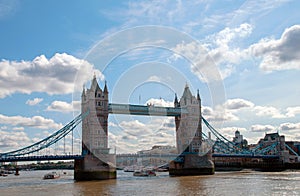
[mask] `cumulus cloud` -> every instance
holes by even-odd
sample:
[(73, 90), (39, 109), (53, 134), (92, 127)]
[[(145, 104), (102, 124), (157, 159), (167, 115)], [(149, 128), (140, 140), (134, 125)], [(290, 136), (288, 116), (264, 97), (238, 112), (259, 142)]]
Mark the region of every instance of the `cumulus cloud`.
[[(254, 112), (256, 116), (262, 117), (281, 118), (287, 118), (294, 117), (299, 114), (300, 114), (300, 107), (298, 106), (293, 107), (289, 107), (286, 109), (286, 113), (280, 109), (277, 108), (272, 106), (262, 106), (256, 105), (252, 102), (244, 99), (238, 98), (234, 98), (236, 99), (229, 99), (225, 102), (224, 106), (224, 110), (230, 110), (230, 112), (237, 112), (239, 109), (248, 108), (250, 112)], [(214, 111), (209, 111), (212, 112)]]
[(234, 134), (236, 130), (237, 130), (241, 132), (247, 132), (247, 129), (243, 127), (225, 127), (220, 129), (222, 130), (220, 131), (229, 133)]
[(213, 109), (210, 107), (206, 106), (202, 106), (202, 114), (205, 119), (209, 121), (216, 121), (220, 122), (225, 121), (235, 121), (240, 119), (230, 111), (225, 109), (221, 107), (217, 107), (214, 109)]
[(266, 72), (270, 72), (278, 70), (300, 69), (300, 46), (299, 48), (300, 40), (300, 25), (295, 25), (288, 28), (283, 32), (282, 36), (278, 39), (267, 38), (263, 39), (257, 43), (252, 45), (249, 50), (253, 56), (258, 57), (263, 59), (260, 64), (260, 68)]
[(247, 54), (245, 50), (238, 48), (233, 48), (232, 43), (238, 39), (242, 39), (246, 37), (251, 34), (252, 30), (252, 25), (244, 23), (239, 26), (235, 28), (231, 28), (227, 27), (219, 32), (215, 34), (208, 36), (201, 44), (196, 42), (178, 44), (173, 50), (177, 53), (182, 55), (189, 59), (193, 62), (198, 62), (191, 65), (191, 71), (194, 73), (204, 82), (219, 80), (225, 79), (231, 75), (235, 70), (234, 64), (238, 64), (242, 59), (247, 58)]
[(251, 108), (255, 105), (253, 103), (247, 100), (242, 99), (238, 98), (236, 99), (228, 99), (225, 103), (225, 108), (232, 110), (235, 110), (245, 108)]
[(31, 106), (37, 105), (38, 104), (43, 101), (43, 98), (35, 98), (32, 100), (27, 100), (26, 103), (27, 104)]
[[(109, 134), (109, 141), (110, 145), (114, 146), (118, 149), (118, 153), (135, 153), (139, 150), (148, 149), (155, 145), (169, 145), (174, 146), (176, 138), (175, 137), (175, 125), (174, 118), (167, 118), (155, 117), (149, 122), (142, 122), (137, 120), (127, 121), (123, 121), (118, 125), (122, 130), (121, 134), (116, 134), (113, 130)], [(115, 125), (111, 128), (115, 128)]]
[(247, 112), (243, 114), (251, 115), (255, 115), (259, 117), (262, 117), (276, 119), (280, 119), (294, 117), (299, 114), (300, 114), (300, 107), (298, 106), (293, 107), (289, 107), (286, 109), (286, 113), (281, 109), (271, 106), (262, 106), (256, 105), (252, 102), (244, 99), (238, 98), (234, 98), (236, 99), (229, 99), (221, 106), (217, 106), (213, 108), (206, 106), (202, 106), (202, 114), (207, 120), (214, 121), (233, 121), (238, 120), (240, 119), (238, 113), (243, 109), (247, 108)]
[(26, 146), (30, 144), (31, 144), (31, 140), (26, 133), (22, 131), (12, 132), (0, 130), (0, 146), (1, 152), (5, 152), (10, 150), (13, 149), (18, 149), (19, 147)]
[(169, 101), (165, 101), (164, 99), (158, 99), (152, 98), (150, 99), (145, 103), (148, 104), (156, 106), (169, 107), (174, 107), (174, 103)]
[[(95, 73), (102, 81), (104, 77), (100, 71), (94, 69), (92, 64), (86, 61), (64, 53), (60, 54), (56, 53), (52, 58), (48, 59), (43, 55), (37, 57), (32, 61), (16, 61), (0, 60), (0, 98), (3, 98), (14, 93), (24, 93), (29, 94), (33, 92), (44, 92), (50, 95), (57, 94), (65, 94), (72, 93), (74, 89), (81, 90), (83, 84), (91, 79), (91, 73)], [(80, 84), (80, 86), (76, 85), (74, 88), (74, 81), (77, 73), (76, 84)]]
[(249, 23), (244, 23), (239, 26), (235, 28), (231, 28), (227, 27), (219, 32), (206, 38), (204, 42), (209, 44), (202, 45), (207, 49), (209, 55), (218, 66), (223, 80), (228, 77), (235, 71), (235, 66), (232, 66), (239, 63), (243, 59), (247, 57), (246, 51), (237, 47), (233, 47), (233, 42), (244, 38), (248, 36), (252, 33), (253, 28)]
[(256, 111), (256, 115), (258, 116), (262, 116), (263, 117), (269, 116), (273, 118), (285, 118), (286, 116), (280, 112), (277, 108), (270, 106), (255, 106), (254, 109)]
[(299, 114), (300, 114), (300, 106), (295, 106), (297, 107), (288, 107), (287, 110), (286, 116), (289, 117), (294, 117)]
[(47, 119), (41, 116), (34, 116), (30, 118), (29, 117), (15, 116), (7, 116), (0, 114), (0, 124), (6, 124), (15, 126), (28, 127), (32, 127), (40, 129), (53, 129), (57, 130), (61, 128), (63, 124), (59, 124), (55, 123), (52, 119)]
[(80, 109), (80, 101), (73, 101), (70, 103), (69, 103), (62, 101), (53, 101), (47, 108), (46, 110), (49, 111), (53, 111), (65, 113), (76, 111), (79, 111)]
[(300, 123), (284, 123), (280, 125), (280, 130), (286, 131), (295, 130), (300, 130)]
[(271, 125), (260, 125), (256, 124), (258, 125), (252, 125), (251, 127), (251, 131), (254, 132), (264, 132), (275, 131), (275, 127)]
[(190, 68), (192, 73), (193, 73), (202, 81), (207, 83), (209, 82), (222, 80), (219, 69), (207, 51), (204, 46), (197, 42), (192, 42), (188, 43), (185, 43), (177, 44), (176, 47), (172, 49), (174, 52), (180, 54), (190, 61), (195, 63), (193, 65), (192, 63)]

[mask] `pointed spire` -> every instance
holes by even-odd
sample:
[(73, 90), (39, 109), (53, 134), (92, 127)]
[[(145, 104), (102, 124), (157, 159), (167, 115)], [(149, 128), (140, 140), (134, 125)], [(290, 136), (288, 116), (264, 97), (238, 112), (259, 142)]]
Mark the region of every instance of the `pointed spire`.
[(104, 93), (108, 94), (107, 83), (105, 79)]
[(85, 84), (83, 84), (82, 96), (85, 96)]
[(178, 102), (177, 94), (175, 92), (175, 97), (174, 104), (177, 104)]
[(199, 88), (198, 90), (197, 88), (197, 100), (200, 100)]
[(185, 98), (189, 98), (189, 100), (192, 96), (192, 94), (189, 88), (189, 87), (188, 83), (186, 83), (184, 91), (182, 97)]
[(180, 102), (178, 101), (177, 94), (175, 93), (174, 106), (175, 107), (180, 107)]
[(91, 88), (95, 87), (93, 88), (95, 89), (97, 82), (96, 76), (94, 72), (93, 80), (92, 78), (91, 84)]
[(185, 89), (188, 88), (189, 88), (188, 82), (186, 82)]

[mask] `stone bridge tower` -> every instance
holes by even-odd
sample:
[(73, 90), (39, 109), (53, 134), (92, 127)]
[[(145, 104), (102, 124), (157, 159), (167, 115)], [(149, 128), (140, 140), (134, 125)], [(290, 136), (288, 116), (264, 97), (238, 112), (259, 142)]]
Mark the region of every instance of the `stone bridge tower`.
[(84, 113), (89, 111), (89, 115), (82, 121), (82, 154), (84, 158), (75, 162), (74, 178), (79, 181), (82, 180), (92, 180), (107, 179), (116, 178), (116, 171), (115, 164), (116, 162), (114, 154), (109, 154), (108, 141), (108, 95), (108, 91), (107, 87), (106, 82), (103, 90), (100, 88), (95, 75), (92, 81), (90, 89), (83, 89), (81, 99), (81, 112)]
[(170, 163), (170, 175), (190, 175), (213, 174), (214, 172), (214, 165), (212, 161), (212, 156), (210, 150), (203, 153), (202, 146), (202, 131), (201, 108), (201, 101), (199, 91), (197, 93), (197, 97), (193, 96), (187, 84), (186, 85), (182, 96), (179, 102), (176, 94), (175, 96), (174, 107), (181, 108), (187, 112), (175, 117), (176, 133), (176, 137), (177, 149), (180, 156), (175, 160)]

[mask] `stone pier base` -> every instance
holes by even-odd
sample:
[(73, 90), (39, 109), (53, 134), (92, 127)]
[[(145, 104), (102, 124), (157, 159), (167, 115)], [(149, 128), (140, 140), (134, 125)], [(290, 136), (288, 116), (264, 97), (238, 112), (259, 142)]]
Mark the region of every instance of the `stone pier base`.
[(210, 175), (214, 174), (215, 170), (214, 169), (214, 165), (210, 158), (212, 156), (209, 154), (202, 156), (200, 156), (196, 154), (184, 154), (186, 155), (182, 155), (177, 159), (172, 161), (169, 165), (169, 175), (172, 176), (181, 176), (202, 175)]
[(116, 179), (117, 175), (116, 174), (116, 168), (111, 166), (95, 157), (92, 155), (86, 155), (83, 159), (75, 160), (74, 167), (74, 179), (77, 181), (102, 180), (113, 179)]

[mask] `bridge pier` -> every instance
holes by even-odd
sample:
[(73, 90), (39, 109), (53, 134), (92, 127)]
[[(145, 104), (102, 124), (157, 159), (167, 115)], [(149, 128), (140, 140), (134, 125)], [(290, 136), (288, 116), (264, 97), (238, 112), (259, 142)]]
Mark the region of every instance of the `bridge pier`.
[(116, 179), (116, 168), (109, 165), (98, 158), (92, 155), (87, 155), (82, 159), (75, 160), (74, 169), (74, 179), (77, 181), (100, 180), (113, 179)]
[(211, 160), (211, 154), (210, 152), (205, 155), (201, 156), (197, 154), (185, 154), (180, 156), (179, 160), (173, 160), (169, 165), (169, 175), (172, 176), (182, 176), (203, 175), (210, 175), (214, 174), (215, 171), (214, 164)]

